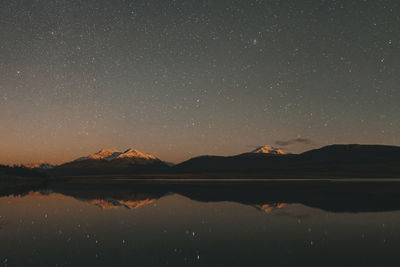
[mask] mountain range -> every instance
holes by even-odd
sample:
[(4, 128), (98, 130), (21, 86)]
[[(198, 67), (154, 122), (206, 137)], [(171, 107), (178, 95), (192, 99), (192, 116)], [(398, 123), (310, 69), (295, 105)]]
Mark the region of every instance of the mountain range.
[(50, 171), (51, 174), (74, 175), (83, 175), (106, 174), (121, 174), (134, 173), (163, 172), (168, 170), (169, 166), (168, 164), (162, 161), (155, 156), (150, 154), (141, 152), (135, 149), (128, 149), (124, 151), (120, 151), (111, 149), (102, 149), (96, 153), (83, 157), (77, 159), (57, 166)]
[(135, 149), (128, 149), (124, 151), (109, 149), (103, 149), (93, 154), (56, 166), (50, 164), (28, 165), (26, 167), (44, 172), (50, 176), (130, 174), (128, 175), (147, 174), (179, 175), (188, 174), (201, 174), (203, 178), (210, 174), (230, 174), (224, 178), (232, 177), (231, 174), (240, 175), (245, 177), (266, 178), (302, 178), (325, 177), (358, 177), (362, 178), (375, 177), (400, 177), (400, 147), (396, 146), (350, 144), (352, 145), (331, 145), (297, 154), (287, 153), (281, 149), (268, 146), (261, 146), (249, 152), (231, 156), (199, 156), (175, 165), (163, 161), (151, 154), (141, 152)]

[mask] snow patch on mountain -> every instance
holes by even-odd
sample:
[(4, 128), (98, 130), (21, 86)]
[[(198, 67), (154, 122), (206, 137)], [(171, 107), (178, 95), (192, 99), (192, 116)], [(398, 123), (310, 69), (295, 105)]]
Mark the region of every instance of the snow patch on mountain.
[(264, 145), (266, 146), (261, 146), (250, 152), (251, 153), (255, 153), (270, 154), (274, 154), (281, 155), (286, 154), (288, 153), (278, 148), (270, 147), (272, 146)]
[(98, 152), (90, 155), (86, 158), (90, 159), (94, 159), (99, 160), (103, 159), (107, 160), (111, 160), (115, 158), (119, 155), (121, 154), (121, 152), (117, 150), (109, 149), (103, 149)]
[(135, 149), (129, 149), (124, 152), (118, 155), (116, 158), (136, 158), (147, 159), (156, 160), (157, 158), (153, 155), (146, 153), (141, 152)]

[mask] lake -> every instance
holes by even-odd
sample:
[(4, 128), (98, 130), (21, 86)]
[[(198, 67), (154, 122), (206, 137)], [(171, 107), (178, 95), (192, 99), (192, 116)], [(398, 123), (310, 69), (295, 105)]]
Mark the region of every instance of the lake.
[(37, 188), (22, 187), (3, 194), (0, 198), (0, 266), (399, 266), (398, 250), (400, 246), (400, 206), (398, 183), (382, 183), (366, 182), (332, 184), (327, 182), (308, 183), (294, 182), (287, 186), (280, 183), (236, 184), (172, 183), (106, 183), (74, 181), (49, 185), (42, 185)]

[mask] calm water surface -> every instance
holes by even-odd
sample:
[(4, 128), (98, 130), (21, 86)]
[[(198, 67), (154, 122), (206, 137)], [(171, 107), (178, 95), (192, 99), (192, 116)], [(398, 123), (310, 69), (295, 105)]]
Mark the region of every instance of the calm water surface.
[(195, 200), (177, 193), (153, 194), (135, 192), (129, 197), (106, 196), (106, 197), (77, 194), (73, 196), (51, 191), (32, 191), (19, 195), (8, 195), (0, 198), (0, 266), (219, 266), (272, 266), (283, 265), (308, 266), (398, 266), (400, 262), (399, 254), (400, 242), (400, 210), (365, 212), (332, 212), (298, 203), (269, 202), (247, 203), (232, 201), (207, 201)]

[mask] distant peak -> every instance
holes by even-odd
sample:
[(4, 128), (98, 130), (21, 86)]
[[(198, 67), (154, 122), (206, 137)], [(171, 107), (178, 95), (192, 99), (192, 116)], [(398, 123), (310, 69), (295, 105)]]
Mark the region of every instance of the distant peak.
[(264, 146), (257, 147), (256, 149), (250, 152), (250, 153), (254, 153), (271, 154), (279, 154), (283, 155), (288, 153), (280, 149), (272, 147), (268, 145), (264, 145)]
[(51, 163), (43, 161), (39, 161), (37, 162), (29, 163), (22, 165), (26, 168), (33, 169), (50, 169), (56, 166), (56, 164)]

